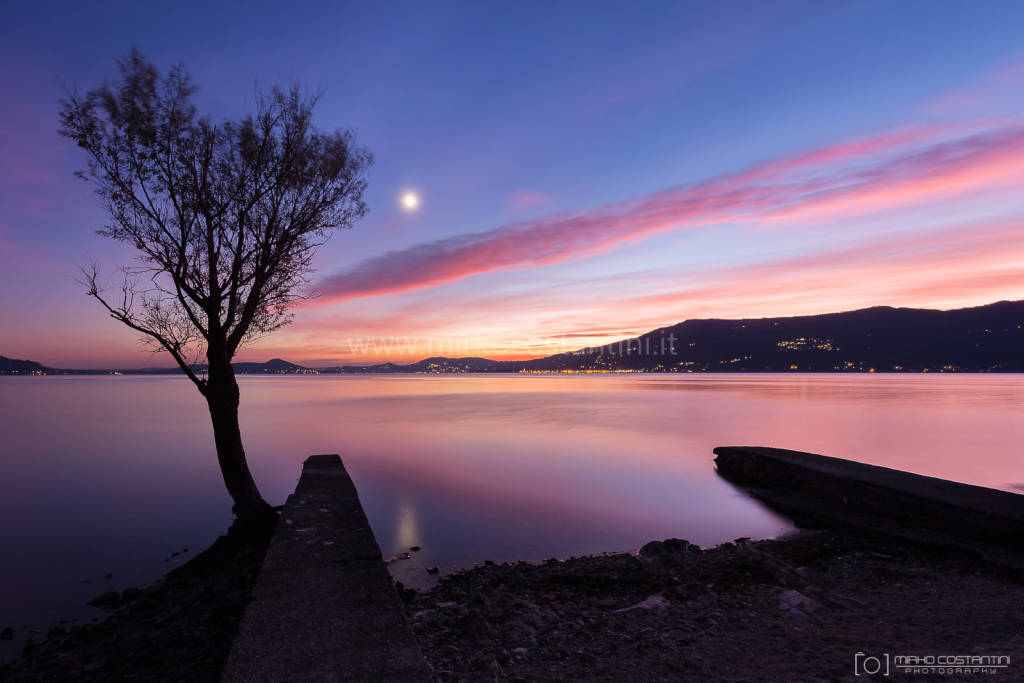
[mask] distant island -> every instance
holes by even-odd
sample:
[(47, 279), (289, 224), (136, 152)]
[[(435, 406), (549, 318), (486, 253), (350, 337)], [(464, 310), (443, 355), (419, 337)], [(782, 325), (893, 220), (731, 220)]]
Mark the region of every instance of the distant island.
[[(0, 355), (0, 375), (134, 375), (157, 374), (182, 374), (178, 367), (155, 367), (135, 369), (65, 369), (46, 367), (39, 363), (32, 361), (11, 359)], [(237, 374), (319, 374), (319, 370), (308, 368), (279, 359), (273, 359), (264, 363), (250, 362), (240, 362), (231, 364)], [(207, 368), (205, 364), (198, 364), (190, 366), (196, 373), (205, 373)]]
[[(433, 357), (406, 365), (390, 363), (309, 368), (276, 358), (265, 363), (234, 363), (235, 372), (243, 374), (458, 373), (657, 372), (1024, 372), (1024, 301), (1004, 301), (983, 306), (944, 311), (927, 309), (875, 307), (848, 312), (806, 316), (748, 319), (694, 319), (652, 331), (635, 338), (524, 361), (501, 361), (475, 357), (461, 358)], [(0, 374), (178, 374), (177, 368), (148, 368), (137, 370), (65, 370), (45, 367), (36, 362), (13, 360), (0, 356)]]

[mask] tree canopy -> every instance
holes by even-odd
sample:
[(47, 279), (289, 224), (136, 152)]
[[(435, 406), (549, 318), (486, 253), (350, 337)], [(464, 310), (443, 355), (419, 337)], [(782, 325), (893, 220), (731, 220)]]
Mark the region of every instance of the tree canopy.
[(204, 394), (208, 385), (191, 368), (204, 353), (230, 360), (243, 342), (288, 324), (293, 303), (310, 295), (307, 278), (313, 255), (335, 228), (348, 228), (367, 211), (362, 196), (372, 155), (355, 144), (351, 131), (321, 132), (311, 122), (316, 99), (303, 95), (298, 87), (257, 94), (254, 114), (216, 124), (198, 114), (192, 98), (196, 90), (183, 66), (176, 65), (164, 76), (137, 51), (119, 62), (119, 79), (80, 96), (71, 92), (62, 103), (60, 132), (87, 151), (88, 166), (77, 174), (94, 183), (111, 221), (99, 233), (132, 245), (139, 251), (139, 262), (124, 268), (120, 291), (112, 296), (101, 287), (95, 266), (86, 271), (88, 293), (104, 305), (111, 316), (141, 333), (148, 344), (168, 352)]

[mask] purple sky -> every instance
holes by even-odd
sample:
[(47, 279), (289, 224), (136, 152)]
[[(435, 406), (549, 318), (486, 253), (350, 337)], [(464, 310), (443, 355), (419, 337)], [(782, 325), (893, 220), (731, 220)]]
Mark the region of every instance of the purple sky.
[[(161, 67), (183, 60), (201, 89), (198, 104), (216, 120), (250, 110), (255, 86), (298, 81), (323, 94), (317, 113), (321, 128), (350, 127), (376, 157), (367, 197), (371, 213), (352, 230), (336, 235), (317, 257), (319, 300), (299, 311), (292, 327), (253, 344), (241, 357), (318, 363), (417, 358), (437, 354), (524, 358), (600, 343), (692, 317), (781, 315), (823, 312), (880, 304), (950, 308), (1024, 296), (1024, 32), (1024, 7), (1018, 3), (907, 2), (545, 3), (237, 3), (7, 3), (0, 16), (0, 354), (63, 367), (132, 367), (169, 364), (140, 350), (133, 333), (106, 318), (75, 281), (78, 265), (95, 260), (110, 274), (132, 254), (93, 233), (105, 220), (90, 187), (71, 176), (84, 159), (56, 130), (62, 83), (87, 90), (115, 73), (115, 60), (135, 45)], [(412, 189), (423, 199), (417, 212), (403, 212), (398, 199)]]

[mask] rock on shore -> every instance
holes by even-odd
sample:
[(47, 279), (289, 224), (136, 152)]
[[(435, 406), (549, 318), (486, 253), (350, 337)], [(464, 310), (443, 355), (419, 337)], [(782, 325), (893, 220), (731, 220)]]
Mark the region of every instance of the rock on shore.
[(855, 652), (915, 654), (1005, 654), (1011, 656), (1024, 676), (1023, 583), (961, 552), (818, 532), (776, 541), (731, 543), (706, 551), (679, 539), (649, 543), (637, 555), (619, 554), (531, 564), (491, 564), (447, 576), (430, 593), (406, 594), (408, 618), (439, 681), (502, 679), (674, 680), (823, 680), (852, 678)]

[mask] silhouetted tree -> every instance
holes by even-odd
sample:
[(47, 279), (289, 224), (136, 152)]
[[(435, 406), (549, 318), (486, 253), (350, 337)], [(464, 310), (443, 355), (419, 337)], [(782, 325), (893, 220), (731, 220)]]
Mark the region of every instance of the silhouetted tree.
[[(62, 103), (60, 132), (88, 152), (88, 165), (77, 175), (94, 183), (111, 220), (99, 233), (134, 246), (140, 252), (137, 264), (122, 268), (123, 281), (114, 295), (107, 294), (99, 283), (95, 266), (85, 272), (88, 294), (98, 300), (114, 318), (140, 333), (148, 344), (170, 354), (208, 402), (220, 467), (238, 518), (261, 518), (274, 513), (257, 489), (247, 465), (238, 423), (239, 389), (230, 361), (243, 343), (284, 326), (290, 319), (289, 306), (305, 296), (312, 256), (335, 228), (348, 228), (367, 211), (362, 199), (371, 154), (355, 145), (351, 131), (321, 132), (312, 125), (313, 99), (302, 96), (297, 87), (256, 95), (255, 113), (217, 125), (197, 115), (192, 99), (196, 90), (183, 66), (177, 65), (164, 76), (136, 50), (119, 62), (119, 79), (80, 96), (72, 92)], [(205, 377), (194, 368), (204, 355), (208, 367)]]

